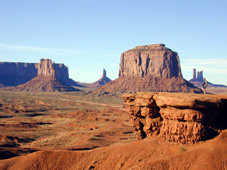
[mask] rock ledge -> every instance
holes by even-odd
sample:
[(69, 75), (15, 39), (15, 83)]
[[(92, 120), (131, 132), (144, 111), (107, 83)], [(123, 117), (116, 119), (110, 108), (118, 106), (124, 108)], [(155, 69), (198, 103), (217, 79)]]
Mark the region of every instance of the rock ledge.
[(227, 122), (227, 96), (213, 95), (208, 95), (187, 93), (166, 93), (144, 92), (140, 92), (135, 94), (126, 94), (122, 95), (123, 100), (125, 105), (129, 106), (129, 112), (132, 116), (132, 120), (133, 126), (137, 135), (137, 139), (140, 140), (145, 138), (149, 136), (158, 136), (165, 141), (181, 143), (186, 144), (190, 143), (194, 143), (212, 138), (218, 135), (222, 130), (227, 129), (226, 120)]

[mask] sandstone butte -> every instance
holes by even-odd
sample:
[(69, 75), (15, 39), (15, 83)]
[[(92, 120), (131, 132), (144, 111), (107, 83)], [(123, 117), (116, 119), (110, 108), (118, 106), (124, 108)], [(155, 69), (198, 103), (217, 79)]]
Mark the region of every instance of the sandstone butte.
[(124, 104), (129, 107), (129, 111), (132, 116), (133, 123), (138, 139), (146, 138), (137, 142), (125, 143), (121, 143), (109, 146), (86, 151), (52, 150), (48, 150), (38, 151), (24, 156), (20, 156), (4, 160), (0, 160), (0, 169), (5, 170), (59, 170), (104, 170), (108, 169), (115, 170), (136, 170), (153, 169), (164, 170), (168, 169), (173, 170), (179, 169), (184, 170), (195, 170), (202, 169), (211, 170), (218, 169), (222, 170), (227, 169), (227, 132), (226, 128), (227, 112), (227, 95), (210, 95), (194, 94), (172, 93), (138, 93), (136, 94), (123, 94)]
[(40, 63), (37, 64), (37, 76), (32, 79), (24, 84), (19, 85), (15, 87), (6, 87), (1, 89), (1, 90), (18, 91), (22, 91), (41, 92), (53, 92), (57, 91), (61, 92), (66, 91), (78, 91), (78, 90), (70, 86), (65, 84), (59, 80), (58, 81), (57, 76), (58, 72), (56, 72), (55, 64), (49, 59), (42, 59), (41, 58)]
[(188, 92), (201, 93), (201, 90), (195, 87), (189, 82), (185, 80), (182, 76), (179, 57), (177, 52), (175, 52), (168, 48), (163, 44), (156, 44), (150, 45), (138, 46), (121, 54), (119, 74), (119, 78), (116, 79), (98, 89), (96, 92), (107, 92), (111, 93), (116, 92), (136, 92), (140, 91), (149, 92), (153, 91), (158, 92)]
[(152, 75), (155, 77), (159, 78), (163, 78), (182, 77), (180, 63), (178, 54), (170, 49), (169, 49), (163, 44), (156, 44), (152, 45), (138, 46), (121, 54), (120, 66), (119, 73), (119, 77), (131, 77), (136, 76), (143, 77), (147, 75)]
[(180, 143), (185, 144), (194, 143), (205, 140), (210, 139), (218, 135), (222, 130), (227, 129), (227, 96), (215, 95), (208, 95), (188, 93), (167, 93), (142, 92), (134, 94), (126, 94), (122, 95), (123, 100), (125, 105), (129, 106), (129, 112), (132, 117), (133, 126), (137, 135), (137, 139), (143, 139), (150, 136), (157, 136), (166, 141)]
[[(30, 63), (10, 62), (0, 62), (0, 83), (4, 85), (5, 86), (15, 86), (26, 83), (27, 82), (38, 75), (38, 67), (42, 66), (40, 64), (42, 63)], [(55, 73), (55, 77), (59, 80), (63, 82), (65, 84), (74, 86), (78, 85), (73, 80), (69, 78), (68, 68), (66, 65), (59, 63), (50, 63), (53, 64), (48, 66), (50, 67), (54, 67)], [(43, 60), (45, 59), (41, 59), (40, 61)]]

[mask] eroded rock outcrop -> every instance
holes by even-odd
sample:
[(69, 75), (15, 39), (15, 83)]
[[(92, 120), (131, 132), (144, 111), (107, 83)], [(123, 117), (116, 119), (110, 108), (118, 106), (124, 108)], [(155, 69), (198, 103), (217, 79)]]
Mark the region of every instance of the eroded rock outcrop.
[(120, 64), (119, 77), (127, 77), (136, 76), (143, 77), (147, 75), (152, 75), (155, 77), (159, 78), (163, 78), (182, 77), (180, 65), (179, 58), (177, 53), (167, 48), (166, 48), (164, 44), (156, 44), (152, 45), (138, 46), (121, 54), (121, 60)]
[[(193, 84), (195, 86), (201, 88), (204, 81), (203, 72), (204, 71), (197, 71), (197, 75), (196, 73), (196, 69), (194, 67), (193, 71), (193, 75), (192, 79), (189, 80), (189, 82)], [(207, 82), (207, 87), (227, 87), (226, 85), (218, 84), (214, 84), (208, 81)]]
[(136, 94), (125, 94), (122, 96), (125, 105), (129, 106), (129, 112), (132, 116), (133, 126), (137, 135), (138, 140), (145, 138), (148, 136), (158, 136), (166, 141), (182, 143), (193, 143), (204, 140), (212, 138), (221, 132), (221, 130), (226, 129), (227, 127), (226, 123), (227, 119), (227, 96), (209, 95), (196, 94), (174, 93), (147, 93), (141, 92)]
[[(68, 68), (66, 65), (57, 63), (53, 63), (44, 59), (40, 59), (40, 63), (29, 63), (9, 62), (0, 62), (0, 83), (6, 86), (15, 86), (26, 83), (39, 74), (53, 75), (59, 80), (68, 85), (71, 85), (76, 86), (77, 84), (75, 81), (69, 78)], [(49, 63), (45, 69), (44, 63), (44, 62), (48, 62)], [(50, 69), (49, 72), (46, 69)]]
[(22, 91), (41, 92), (54, 92), (73, 91), (78, 91), (78, 89), (76, 89), (70, 86), (65, 84), (58, 79), (56, 75), (56, 73), (55, 64), (49, 59), (41, 59), (39, 64), (37, 66), (37, 72), (38, 72), (37, 76), (32, 79), (29, 81), (23, 84), (19, 85), (15, 87), (10, 87), (2, 88), (2, 90), (17, 91)]
[(194, 85), (187, 81), (182, 77), (180, 63), (179, 58), (177, 53), (168, 48), (163, 44), (156, 44), (150, 45), (138, 46), (121, 54), (121, 57), (119, 73), (119, 78), (116, 79), (96, 90), (96, 92), (109, 93), (116, 93), (135, 92), (141, 91), (146, 92), (183, 92), (190, 93), (188, 92), (198, 93), (202, 93), (201, 89), (196, 88)]
[(96, 88), (100, 87), (110, 82), (112, 80), (108, 77), (107, 76), (106, 71), (107, 70), (103, 69), (103, 73), (101, 78), (97, 81), (91, 84)]
[(53, 65), (52, 62), (50, 59), (41, 59), (37, 66), (38, 72), (38, 76), (46, 76), (55, 77), (56, 74), (55, 73), (54, 63)]
[(108, 76), (107, 78), (107, 74), (105, 69), (103, 69), (103, 73), (101, 78), (98, 80), (92, 83), (78, 83), (81, 85), (85, 87), (96, 89), (110, 82), (111, 80)]
[(4, 62), (0, 62), (0, 83), (7, 86), (14, 86), (25, 83), (33, 78), (37, 75), (37, 65), (34, 63), (22, 63)]

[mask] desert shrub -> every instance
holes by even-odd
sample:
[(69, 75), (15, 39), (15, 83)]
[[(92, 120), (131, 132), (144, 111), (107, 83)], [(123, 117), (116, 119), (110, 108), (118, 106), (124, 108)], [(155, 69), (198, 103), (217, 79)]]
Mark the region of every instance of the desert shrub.
[(180, 148), (178, 152), (181, 153), (188, 151), (187, 150), (187, 149), (183, 147), (181, 148)]

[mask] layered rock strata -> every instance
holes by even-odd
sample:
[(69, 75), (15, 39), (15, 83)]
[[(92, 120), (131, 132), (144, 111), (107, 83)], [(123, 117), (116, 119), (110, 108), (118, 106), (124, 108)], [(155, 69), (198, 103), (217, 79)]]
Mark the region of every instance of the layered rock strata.
[(41, 59), (37, 66), (38, 70), (38, 76), (45, 76), (56, 77), (54, 65), (50, 59)]
[(175, 52), (168, 48), (163, 44), (156, 44), (150, 45), (138, 46), (121, 54), (119, 74), (119, 78), (118, 78), (103, 86), (94, 92), (103, 93), (112, 93), (121, 94), (127, 92), (136, 92), (140, 91), (147, 92), (185, 92), (202, 93), (201, 89), (196, 88), (194, 85), (187, 81), (182, 77), (179, 57), (177, 52)]
[(1, 88), (1, 90), (12, 91), (21, 91), (40, 92), (54, 92), (73, 91), (78, 91), (78, 89), (76, 89), (70, 86), (65, 84), (57, 78), (56, 70), (55, 65), (50, 59), (41, 59), (39, 64), (37, 66), (37, 76), (32, 79), (29, 81), (23, 84), (21, 84), (15, 87), (11, 87)]
[(208, 139), (212, 138), (221, 132), (221, 130), (226, 129), (227, 127), (226, 123), (227, 119), (227, 96), (208, 95), (196, 94), (174, 93), (167, 93), (141, 92), (134, 94), (125, 94), (122, 96), (125, 105), (129, 106), (129, 112), (132, 116), (132, 120), (133, 126), (137, 135), (137, 139), (140, 140), (145, 138), (149, 136), (158, 136), (165, 141), (181, 143), (185, 144), (188, 143), (194, 143)]
[(175, 52), (167, 48), (166, 48), (164, 44), (156, 44), (152, 45), (138, 46), (121, 54), (121, 60), (120, 64), (119, 77), (132, 77), (136, 76), (143, 77), (147, 75), (152, 75), (155, 77), (159, 78), (163, 78), (182, 77), (180, 63), (179, 58), (177, 52)]
[[(9, 62), (0, 62), (0, 83), (6, 86), (16, 86), (20, 84), (23, 84), (27, 82), (38, 75), (43, 73), (38, 73), (38, 69), (42, 68), (41, 67), (41, 63), (46, 60), (41, 58), (40, 63), (29, 63)], [(49, 66), (54, 68), (55, 72), (56, 73), (47, 73), (50, 74), (54, 74), (57, 79), (65, 83), (66, 84), (75, 86), (77, 85), (76, 82), (69, 78), (68, 68), (66, 65), (57, 63), (49, 64)]]

